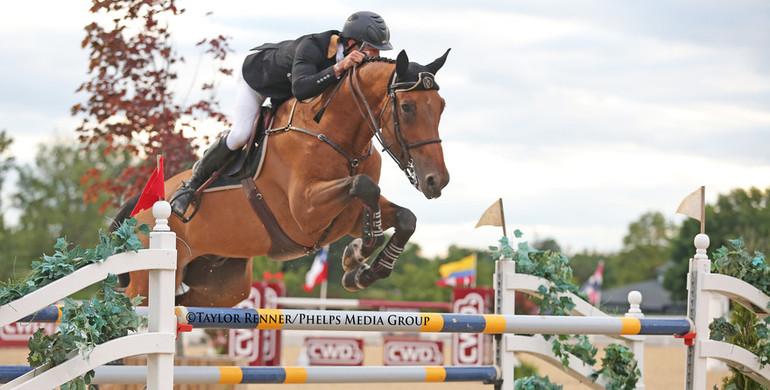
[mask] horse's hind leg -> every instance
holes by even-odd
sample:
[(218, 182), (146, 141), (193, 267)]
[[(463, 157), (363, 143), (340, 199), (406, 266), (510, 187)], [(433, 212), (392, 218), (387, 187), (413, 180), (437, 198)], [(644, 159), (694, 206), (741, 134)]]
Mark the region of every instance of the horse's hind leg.
[(252, 258), (222, 258), (215, 256), (208, 255), (197, 258), (187, 265), (183, 281), (190, 288), (185, 293), (176, 297), (176, 304), (183, 306), (216, 307), (232, 307), (248, 297), (250, 292), (252, 277)]
[(416, 225), (416, 217), (410, 210), (396, 205), (387, 201), (383, 197), (383, 204), (387, 205), (383, 209), (384, 221), (386, 225), (386, 230), (390, 225), (395, 228), (394, 234), (383, 249), (372, 263), (371, 267), (364, 263), (362, 263), (352, 270), (345, 273), (342, 282), (344, 287), (350, 291), (357, 291), (365, 288), (369, 286), (377, 280), (389, 277), (392, 271), (396, 261), (404, 249), (409, 239), (414, 232)]

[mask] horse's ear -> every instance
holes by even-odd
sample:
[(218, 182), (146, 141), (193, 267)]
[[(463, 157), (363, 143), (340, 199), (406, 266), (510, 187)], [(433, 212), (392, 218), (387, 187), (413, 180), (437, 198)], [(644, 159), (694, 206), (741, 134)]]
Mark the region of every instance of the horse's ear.
[(450, 47), (441, 57), (440, 57), (431, 63), (427, 65), (426, 64), (426, 68), (430, 71), (429, 72), (435, 75), (438, 71), (444, 64), (451, 49)]
[(409, 60), (405, 50), (403, 50), (397, 55), (396, 66), (396, 74), (400, 77), (406, 76), (408, 69), (409, 64)]

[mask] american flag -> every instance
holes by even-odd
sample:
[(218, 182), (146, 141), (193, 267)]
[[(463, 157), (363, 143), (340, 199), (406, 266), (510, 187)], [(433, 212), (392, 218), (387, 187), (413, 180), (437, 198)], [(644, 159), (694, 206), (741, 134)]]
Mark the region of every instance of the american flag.
[(585, 293), (588, 295), (590, 303), (595, 305), (600, 303), (601, 291), (601, 287), (603, 279), (603, 274), (604, 262), (600, 260), (598, 265), (595, 271), (585, 284), (582, 287), (580, 291)]

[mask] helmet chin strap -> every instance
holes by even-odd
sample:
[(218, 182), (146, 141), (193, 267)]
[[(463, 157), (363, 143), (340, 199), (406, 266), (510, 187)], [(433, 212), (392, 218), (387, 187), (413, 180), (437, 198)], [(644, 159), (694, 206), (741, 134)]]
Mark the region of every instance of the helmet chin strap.
[(347, 47), (345, 47), (343, 42), (343, 55), (346, 56), (351, 53), (351, 49), (357, 45), (360, 45), (358, 51), (362, 52), (366, 48), (368, 44), (366, 42), (360, 43), (359, 42), (354, 40), (354, 43), (350, 45)]

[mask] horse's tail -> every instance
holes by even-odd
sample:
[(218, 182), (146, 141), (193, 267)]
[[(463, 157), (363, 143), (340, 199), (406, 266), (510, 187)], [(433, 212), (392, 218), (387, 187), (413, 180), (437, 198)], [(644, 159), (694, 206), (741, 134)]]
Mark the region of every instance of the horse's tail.
[[(111, 232), (115, 231), (125, 220), (129, 218), (131, 213), (138, 202), (140, 194), (138, 194), (128, 199), (123, 205), (122, 205), (114, 219), (111, 224), (109, 230)], [(130, 282), (130, 277), (128, 273), (118, 275), (120, 287), (127, 287)]]

